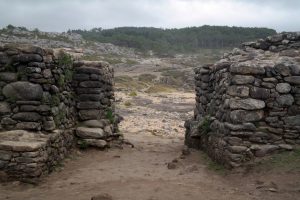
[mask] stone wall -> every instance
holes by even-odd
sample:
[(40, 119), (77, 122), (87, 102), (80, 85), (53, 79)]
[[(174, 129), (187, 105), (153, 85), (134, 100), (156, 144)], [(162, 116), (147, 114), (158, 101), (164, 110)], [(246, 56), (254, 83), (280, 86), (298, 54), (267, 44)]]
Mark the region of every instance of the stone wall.
[(75, 100), (71, 85), (73, 73), (72, 58), (62, 52), (55, 52), (50, 49), (42, 49), (38, 47), (28, 46), (15, 46), (7, 45), (0, 48), (0, 86), (1, 90), (0, 99), (0, 116), (2, 129), (6, 130), (19, 129), (24, 130), (47, 131), (51, 131), (57, 128), (63, 129), (71, 127), (75, 125), (76, 119)]
[(0, 181), (13, 180), (18, 180), (30, 182), (37, 181), (38, 178), (51, 172), (65, 157), (68, 154), (74, 143), (74, 138), (73, 131), (69, 129), (70, 130), (56, 130), (51, 134), (45, 134), (21, 130), (6, 131), (0, 132)]
[(260, 157), (283, 150), (291, 150), (294, 145), (300, 144), (300, 33), (283, 33), (255, 42), (244, 43), (240, 49), (236, 48), (230, 53), (224, 55), (223, 59), (212, 65), (206, 65), (195, 70), (196, 100), (196, 107), (194, 113), (194, 118), (186, 122), (186, 138), (185, 143), (191, 147), (205, 150), (212, 159), (229, 167), (236, 167), (248, 162), (253, 161)]
[[(37, 177), (51, 170), (59, 160), (63, 159), (67, 152), (76, 141), (83, 147), (92, 146), (102, 148), (108, 147), (112, 141), (118, 139), (120, 135), (117, 131), (117, 119), (114, 113), (113, 69), (105, 62), (74, 61), (70, 55), (61, 50), (45, 49), (33, 46), (7, 45), (0, 47), (0, 125), (0, 170), (10, 177), (24, 179), (32, 176)], [(35, 143), (41, 143), (36, 146)]]

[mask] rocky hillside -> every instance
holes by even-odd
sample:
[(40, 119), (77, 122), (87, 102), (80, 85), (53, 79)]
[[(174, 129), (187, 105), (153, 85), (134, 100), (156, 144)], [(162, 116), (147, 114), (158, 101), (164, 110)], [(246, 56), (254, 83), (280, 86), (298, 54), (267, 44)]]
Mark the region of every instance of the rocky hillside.
[(0, 29), (0, 44), (16, 43), (23, 44), (29, 44), (39, 46), (45, 48), (65, 48), (72, 49), (76, 52), (80, 52), (85, 55), (106, 54), (110, 54), (131, 56), (135, 55), (133, 49), (120, 47), (114, 45), (109, 43), (103, 43), (86, 41), (80, 34), (74, 33), (70, 33), (62, 32), (64, 33), (52, 32), (44, 32), (37, 29), (29, 30), (23, 27), (15, 27), (10, 25), (5, 28)]

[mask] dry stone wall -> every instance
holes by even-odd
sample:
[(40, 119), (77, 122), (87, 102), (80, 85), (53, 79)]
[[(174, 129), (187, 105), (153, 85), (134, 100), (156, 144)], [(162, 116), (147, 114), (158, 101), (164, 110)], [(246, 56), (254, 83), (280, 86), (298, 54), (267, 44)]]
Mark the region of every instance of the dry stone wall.
[(114, 113), (113, 69), (106, 62), (96, 62), (78, 61), (74, 62), (70, 55), (60, 50), (44, 49), (34, 46), (6, 45), (0, 47), (0, 131), (0, 169), (7, 177), (23, 179), (36, 178), (51, 171), (54, 166), (62, 159), (76, 142), (83, 147), (93, 146), (100, 148), (107, 147), (121, 136), (117, 133), (117, 119)]
[(205, 150), (212, 159), (229, 167), (236, 167), (248, 162), (253, 161), (260, 157), (283, 150), (291, 150), (294, 145), (300, 144), (300, 33), (283, 33), (255, 42), (244, 43), (240, 49), (236, 48), (230, 53), (224, 55), (223, 59), (212, 65), (208, 65), (195, 69), (196, 97), (196, 106), (193, 119), (189, 120), (185, 123), (186, 129), (186, 137), (185, 144), (191, 147)]

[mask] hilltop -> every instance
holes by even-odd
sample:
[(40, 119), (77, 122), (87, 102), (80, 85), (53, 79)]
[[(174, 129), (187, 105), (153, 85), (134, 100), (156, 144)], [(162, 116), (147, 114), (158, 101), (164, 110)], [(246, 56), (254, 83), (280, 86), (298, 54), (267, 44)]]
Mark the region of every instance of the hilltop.
[(195, 27), (191, 27), (176, 29), (167, 29), (148, 27), (123, 27), (111, 29), (94, 28), (90, 30), (77, 30), (67, 31), (70, 33), (77, 33), (82, 35), (87, 40), (102, 42), (106, 42), (121, 46), (134, 48), (143, 52), (152, 51), (159, 55), (172, 55), (180, 53), (195, 53), (199, 52), (199, 49), (219, 49), (230, 48), (238, 46), (243, 42), (249, 41), (275, 34), (276, 30), (265, 28), (251, 28), (239, 27), (217, 26), (212, 26), (204, 25), (206, 26)]

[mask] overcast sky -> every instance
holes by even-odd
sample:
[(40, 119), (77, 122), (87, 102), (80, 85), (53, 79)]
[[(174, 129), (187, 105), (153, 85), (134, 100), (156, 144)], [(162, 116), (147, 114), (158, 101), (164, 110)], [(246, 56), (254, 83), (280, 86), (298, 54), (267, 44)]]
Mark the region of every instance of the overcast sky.
[(124, 26), (147, 26), (165, 28), (178, 28), (191, 26), (212, 25), (244, 26), (251, 27), (267, 27), (272, 28), (278, 31), (300, 31), (300, 0), (0, 0), (0, 26), (4, 27), (10, 24), (17, 26), (24, 26), (30, 28), (38, 28), (45, 31), (65, 31), (69, 29), (90, 29), (94, 27), (110, 28)]

